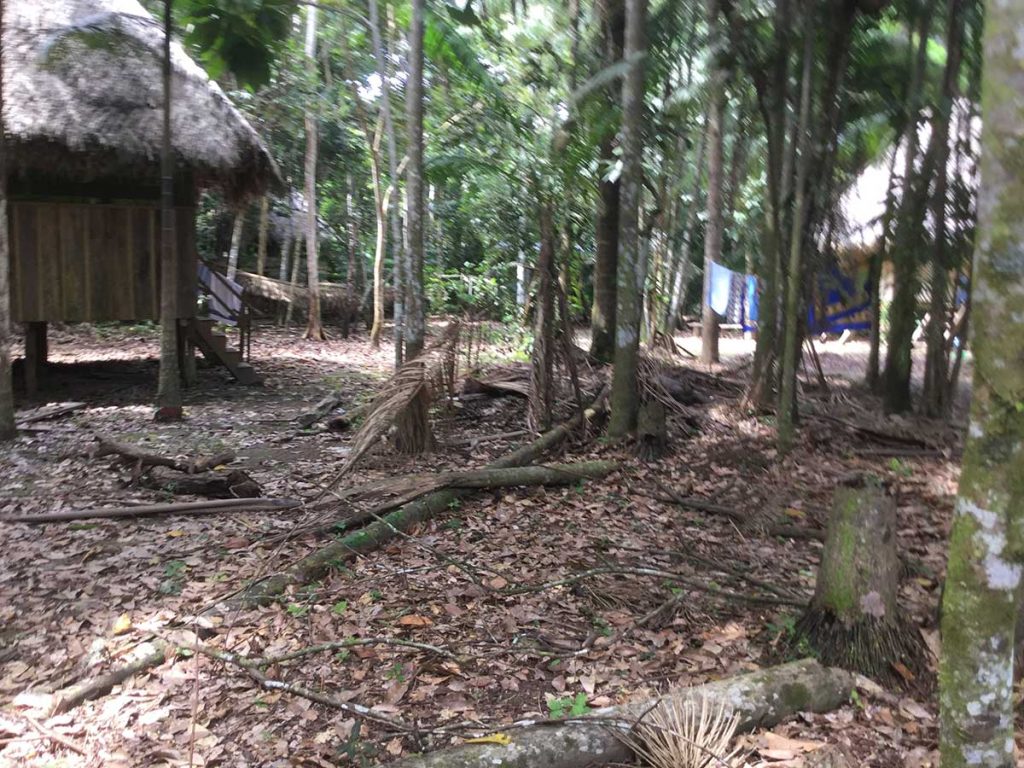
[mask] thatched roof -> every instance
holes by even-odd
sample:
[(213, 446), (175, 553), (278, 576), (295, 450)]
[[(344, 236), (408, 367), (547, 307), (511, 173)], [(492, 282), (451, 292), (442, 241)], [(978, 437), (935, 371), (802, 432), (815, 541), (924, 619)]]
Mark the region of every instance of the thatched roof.
[[(135, 0), (5, 0), (3, 38), (4, 74), (4, 119), (11, 148), (10, 161), (13, 173), (42, 174), (69, 182), (118, 179), (150, 183), (158, 178), (162, 133), (162, 26)], [(256, 194), (275, 184), (278, 176), (273, 159), (251, 126), (214, 81), (174, 42), (172, 46), (172, 132), (177, 168), (189, 170), (198, 186), (220, 188), (228, 198), (237, 199)]]

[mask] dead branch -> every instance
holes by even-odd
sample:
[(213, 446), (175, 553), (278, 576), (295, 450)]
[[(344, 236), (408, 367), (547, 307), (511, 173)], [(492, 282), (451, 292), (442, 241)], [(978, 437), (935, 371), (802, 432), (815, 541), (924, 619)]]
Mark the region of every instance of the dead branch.
[(301, 506), (302, 502), (297, 500), (267, 498), (269, 499), (220, 499), (196, 502), (168, 503), (122, 507), (73, 510), (62, 512), (7, 516), (0, 517), (0, 522), (13, 523), (50, 523), (89, 519), (131, 518), (165, 514), (191, 515), (230, 511), (285, 510)]
[(421, 731), (417, 727), (375, 712), (369, 707), (355, 703), (347, 702), (309, 689), (301, 685), (275, 680), (270, 678), (243, 656), (220, 650), (201, 644), (189, 644), (182, 647), (222, 662), (242, 669), (264, 689), (282, 691), (360, 718), (373, 721), (394, 731), (412, 733)]
[(88, 754), (88, 750), (70, 738), (53, 730), (48, 728), (34, 718), (26, 714), (14, 712), (32, 727), (42, 737), (55, 742), (80, 755), (85, 756)]
[(272, 657), (247, 659), (245, 663), (258, 668), (263, 668), (285, 663), (312, 655), (328, 652), (343, 650), (358, 646), (386, 645), (410, 648), (430, 653), (457, 661), (457, 656), (437, 646), (394, 638), (380, 637), (369, 638), (351, 638), (340, 641), (322, 643)]
[(111, 455), (118, 456), (127, 463), (143, 467), (162, 466), (186, 473), (193, 474), (204, 472), (218, 466), (230, 463), (235, 460), (235, 454), (231, 452), (226, 452), (209, 457), (190, 460), (183, 460), (149, 453), (140, 447), (115, 441), (104, 437), (96, 437), (97, 445), (91, 452), (91, 456), (95, 458)]
[(238, 469), (189, 473), (183, 472), (163, 466), (156, 466), (139, 479), (139, 484), (148, 488), (165, 491), (177, 495), (188, 495), (222, 499), (239, 498), (255, 498), (261, 495), (260, 487), (253, 478), (243, 471)]
[(17, 413), (15, 417), (17, 429), (23, 429), (34, 423), (59, 417), (86, 408), (86, 402), (69, 402), (63, 403), (49, 404)]
[(117, 685), (140, 673), (162, 664), (166, 658), (166, 647), (161, 643), (150, 644), (150, 649), (147, 653), (128, 664), (92, 679), (58, 692), (55, 696), (55, 702), (50, 716), (67, 712), (90, 700), (106, 695)]

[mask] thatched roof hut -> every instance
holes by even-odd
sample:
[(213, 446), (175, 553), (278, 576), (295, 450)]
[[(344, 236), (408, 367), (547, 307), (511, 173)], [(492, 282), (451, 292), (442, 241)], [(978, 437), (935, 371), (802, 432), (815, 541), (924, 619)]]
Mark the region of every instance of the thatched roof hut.
[[(3, 36), (4, 74), (4, 116), (10, 147), (11, 184), (15, 191), (24, 179), (42, 176), (57, 182), (90, 183), (98, 180), (158, 183), (162, 133), (162, 26), (135, 0), (5, 0)], [(258, 135), (220, 89), (176, 42), (172, 44), (172, 135), (179, 180), (189, 179), (197, 187), (218, 187), (228, 198), (238, 199), (261, 193), (278, 178), (274, 162)]]

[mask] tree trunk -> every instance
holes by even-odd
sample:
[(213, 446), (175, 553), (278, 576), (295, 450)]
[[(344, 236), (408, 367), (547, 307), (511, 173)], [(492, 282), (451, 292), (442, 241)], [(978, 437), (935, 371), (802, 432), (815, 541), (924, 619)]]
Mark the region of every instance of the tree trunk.
[[(0, 118), (0, 440), (11, 440), (16, 436), (15, 412), (11, 366), (12, 325), (11, 320), (10, 276), (10, 247), (7, 208), (7, 157), (5, 124)], [(0, 0), (0, 116), (4, 112), (3, 86), (5, 73), (3, 65), (4, 44), (3, 36), (5, 1)]]
[(258, 240), (257, 263), (256, 267), (257, 273), (261, 276), (265, 274), (268, 246), (269, 210), (269, 196), (265, 194), (261, 197), (260, 204), (260, 214), (258, 228)]
[(1024, 70), (1021, 66), (1020, 30), (1024, 27), (1024, 5), (1017, 3), (987, 3), (985, 25), (982, 157), (976, 244), (972, 306), (974, 370), (972, 409), (950, 542), (941, 624), (943, 653), (940, 665), (941, 759), (943, 768), (1014, 766), (1014, 696), (1012, 676), (1016, 600), (1024, 558), (1024, 491), (1020, 482), (1024, 468), (1024, 410), (1020, 406), (1024, 367), (1024, 220), (1022, 213), (1020, 127), (1024, 119)]
[(778, 416), (778, 443), (781, 451), (786, 452), (792, 445), (795, 427), (796, 379), (796, 368), (801, 345), (800, 330), (802, 326), (800, 316), (803, 280), (803, 249), (807, 214), (808, 180), (812, 158), (811, 139), (811, 125), (814, 46), (816, 36), (815, 30), (813, 6), (809, 2), (805, 6), (805, 40), (797, 139), (798, 149), (797, 172), (786, 291), (780, 400)]
[(685, 306), (687, 287), (692, 259), (692, 248), (693, 234), (696, 224), (700, 193), (703, 186), (703, 175), (707, 146), (707, 131), (702, 131), (698, 146), (697, 157), (694, 167), (694, 180), (690, 203), (688, 207), (678, 257), (673, 260), (673, 281), (667, 313), (664, 319), (664, 331), (671, 336), (677, 327), (680, 313)]
[(374, 189), (376, 224), (376, 232), (373, 268), (373, 318), (370, 335), (371, 345), (375, 348), (379, 347), (383, 331), (384, 315), (384, 257), (387, 209), (391, 190), (383, 191), (380, 175), (379, 144), (379, 135), (371, 142), (370, 153), (371, 176)]
[(362, 278), (361, 259), (359, 253), (359, 222), (354, 200), (354, 179), (350, 173), (347, 177), (346, 194), (347, 253), (346, 281), (353, 289), (356, 295), (360, 295), (363, 289)]
[(930, 304), (923, 392), (924, 413), (932, 417), (939, 417), (948, 413), (945, 399), (948, 389), (949, 359), (944, 331), (946, 327), (950, 268), (947, 238), (948, 163), (950, 150), (950, 129), (951, 115), (958, 89), (957, 85), (962, 57), (964, 22), (964, 0), (947, 0), (947, 58), (941, 100), (933, 115), (932, 130), (937, 142), (935, 166), (937, 175), (931, 202), (934, 238)]
[(301, 257), (304, 238), (300, 233), (295, 242), (295, 250), (292, 258), (291, 273), (291, 277), (289, 282), (290, 290), (290, 300), (288, 303), (285, 316), (285, 326), (290, 327), (292, 320), (295, 306), (298, 300), (298, 289), (301, 265), (302, 261)]
[(701, 361), (706, 364), (717, 363), (719, 359), (719, 318), (710, 305), (712, 263), (720, 263), (722, 255), (723, 225), (723, 180), (724, 148), (723, 123), (725, 115), (725, 90), (727, 73), (721, 61), (724, 43), (719, 20), (719, 0), (708, 0), (707, 8), (714, 62), (710, 76), (708, 118), (707, 127), (709, 155), (702, 306), (702, 338)]
[(542, 193), (538, 208), (539, 214), (540, 248), (536, 276), (537, 287), (535, 301), (534, 336), (531, 354), (531, 371), (528, 416), (529, 427), (535, 431), (546, 431), (551, 425), (555, 393), (553, 378), (555, 348), (554, 337), (554, 324), (555, 238), (553, 218), (550, 204)]
[[(392, 764), (393, 768), (558, 768), (587, 768), (591, 766), (633, 764), (634, 756), (622, 737), (637, 722), (666, 699), (678, 702), (683, 712), (693, 712), (698, 718), (705, 701), (711, 713), (721, 709), (739, 717), (738, 731), (771, 727), (802, 712), (827, 712), (847, 703), (854, 690), (854, 677), (840, 670), (826, 668), (813, 660), (805, 660), (688, 688), (670, 690), (667, 696), (589, 711), (584, 717), (561, 722), (544, 722), (510, 731), (511, 743), (485, 743), (467, 744), (422, 755), (409, 757)], [(717, 766), (731, 764), (710, 754), (700, 763), (678, 764), (679, 768), (695, 765)]]
[[(318, 258), (317, 203), (316, 179), (318, 143), (317, 110), (315, 101), (307, 106), (305, 114), (306, 149), (304, 167), (305, 191), (307, 210), (305, 226), (308, 296), (307, 326), (303, 338), (318, 341), (327, 339), (321, 321), (320, 280)], [(305, 49), (311, 79), (316, 80), (316, 53), (317, 7), (312, 5), (307, 8), (307, 19)]]
[(239, 208), (234, 217), (226, 275), (229, 280), (234, 280), (237, 272), (237, 267), (244, 224), (245, 214), (244, 209)]
[(404, 358), (404, 281), (403, 276), (404, 253), (402, 234), (402, 226), (397, 204), (399, 183), (396, 135), (392, 117), (390, 94), (390, 79), (381, 32), (381, 24), (377, 0), (369, 0), (369, 18), (372, 40), (378, 75), (381, 81), (381, 112), (387, 144), (390, 183), (393, 190), (391, 201), (390, 222), (392, 245), (394, 301), (394, 349), (396, 370), (402, 363)]
[(423, 275), (424, 259), (423, 131), (424, 109), (424, 0), (412, 0), (412, 12), (409, 36), (409, 69), (406, 87), (408, 140), (407, 144), (408, 164), (406, 189), (408, 244), (409, 250), (406, 305), (406, 359), (416, 358), (424, 348), (426, 327)]
[(922, 90), (927, 62), (927, 50), (933, 10), (931, 2), (921, 6), (918, 22), (918, 48), (908, 90), (907, 111), (907, 134), (906, 161), (903, 176), (903, 189), (894, 245), (893, 259), (895, 290), (889, 313), (890, 324), (883, 384), (883, 394), (886, 411), (896, 413), (911, 409), (912, 338), (915, 327), (918, 282), (917, 273), (917, 251), (921, 243), (921, 232), (928, 184), (915, 169), (919, 147), (917, 126), (921, 110)]
[(278, 267), (278, 280), (286, 283), (289, 273), (288, 269), (294, 235), (294, 224), (293, 219), (289, 218), (287, 225), (287, 230), (285, 234), (284, 240), (281, 245), (280, 254), (280, 261)]
[(817, 579), (815, 593), (810, 605), (797, 624), (797, 638), (808, 642), (821, 663), (851, 670), (888, 683), (903, 681), (893, 666), (900, 663), (917, 675), (925, 669), (923, 646), (915, 627), (905, 620), (897, 601), (900, 576), (900, 563), (896, 549), (896, 502), (873, 480), (861, 486), (836, 490)]
[(622, 90), (622, 167), (621, 183), (615, 348), (609, 436), (620, 439), (633, 432), (636, 426), (638, 406), (637, 373), (641, 303), (646, 276), (642, 269), (640, 247), (639, 214), (643, 183), (643, 143), (644, 109), (647, 0), (625, 0), (626, 16), (624, 58), (629, 63)]
[(164, 0), (162, 77), (163, 81), (163, 116), (161, 162), (161, 344), (156, 419), (166, 421), (177, 421), (183, 417), (181, 394), (181, 374), (179, 364), (179, 320), (177, 316), (178, 273), (175, 255), (176, 230), (173, 186), (174, 160), (172, 152), (171, 119), (171, 93), (172, 70), (170, 47), (172, 30), (172, 0)]
[[(620, 195), (620, 180), (604, 178), (615, 162), (615, 136), (610, 133), (601, 138), (599, 145), (599, 166), (602, 177), (599, 183), (599, 195), (597, 219), (595, 226), (595, 240), (594, 292), (591, 316), (591, 357), (602, 363), (611, 362), (614, 356), (616, 319), (616, 292), (619, 239)], [(625, 12), (622, 0), (607, 0), (600, 4), (604, 43), (604, 64), (609, 67), (622, 59), (625, 31)], [(609, 89), (609, 99), (616, 99), (615, 89)]]

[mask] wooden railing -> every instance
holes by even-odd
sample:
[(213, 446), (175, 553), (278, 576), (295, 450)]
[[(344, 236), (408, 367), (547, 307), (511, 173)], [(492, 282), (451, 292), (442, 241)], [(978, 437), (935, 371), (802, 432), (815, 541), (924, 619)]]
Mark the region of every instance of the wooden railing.
[(252, 304), (245, 297), (241, 287), (220, 273), (214, 265), (199, 255), (199, 262), (207, 267), (212, 278), (209, 284), (203, 280), (201, 271), (198, 281), (200, 292), (206, 296), (208, 303), (213, 296), (213, 283), (217, 282), (229, 291), (238, 301), (240, 309), (236, 311), (230, 307), (225, 307), (239, 334), (239, 340), (238, 347), (243, 357), (244, 361), (249, 362), (251, 358), (252, 322), (253, 315), (256, 311)]

